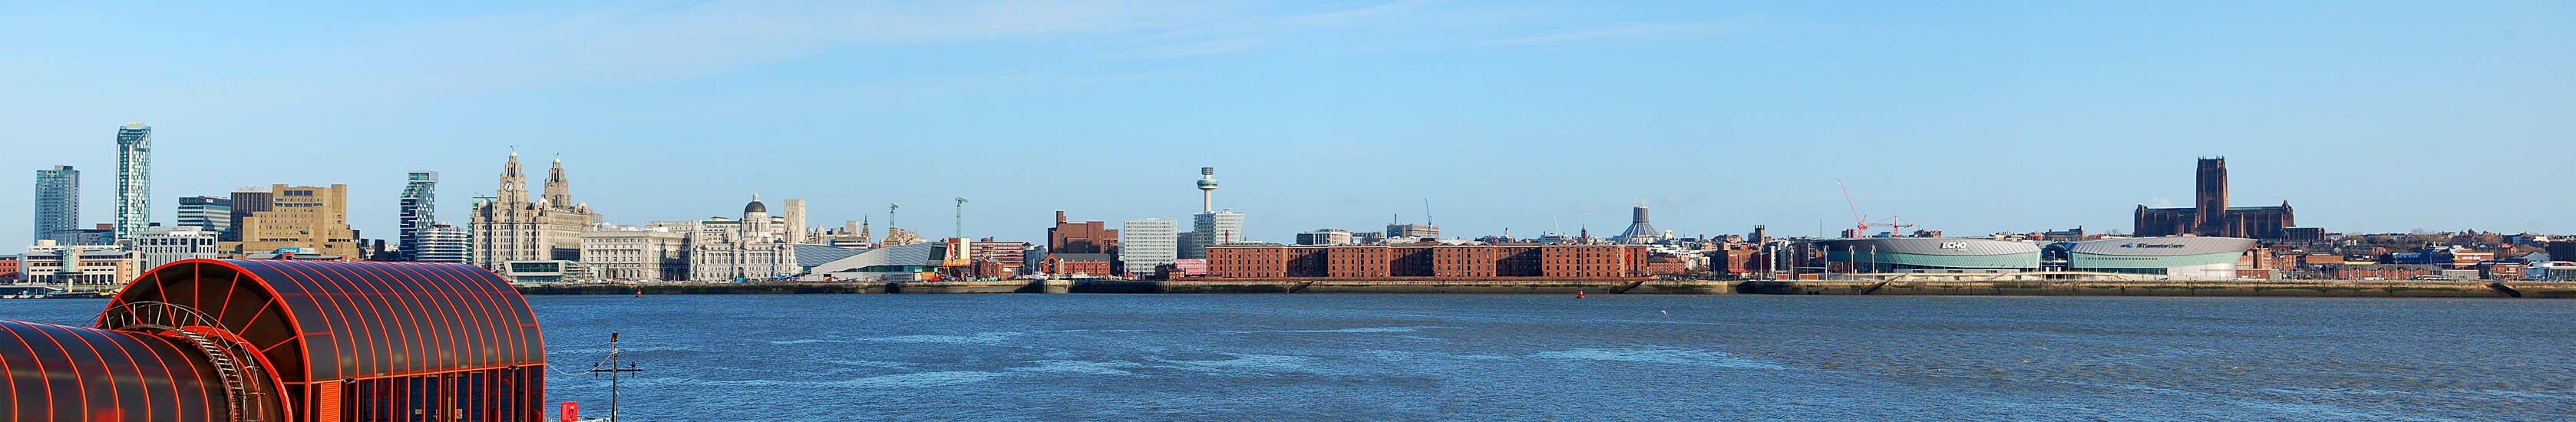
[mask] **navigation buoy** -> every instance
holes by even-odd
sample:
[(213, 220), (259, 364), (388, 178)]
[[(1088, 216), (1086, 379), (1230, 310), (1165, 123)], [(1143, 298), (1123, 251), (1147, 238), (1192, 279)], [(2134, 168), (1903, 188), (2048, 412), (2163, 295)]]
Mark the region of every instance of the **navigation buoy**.
[(1582, 290), (1578, 290), (1576, 298), (1579, 299), (1584, 299), (1585, 297), (1584, 293)]

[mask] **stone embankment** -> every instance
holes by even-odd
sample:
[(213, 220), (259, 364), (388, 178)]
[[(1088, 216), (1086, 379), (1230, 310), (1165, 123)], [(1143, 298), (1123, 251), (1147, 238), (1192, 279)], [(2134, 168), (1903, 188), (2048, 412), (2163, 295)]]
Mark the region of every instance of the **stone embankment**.
[(1868, 295), (1931, 296), (2163, 296), (2186, 297), (2436, 297), (2459, 298), (2576, 298), (2576, 283), (2403, 281), (1873, 281), (1869, 280), (1697, 281), (1555, 280), (1523, 281), (1313, 280), (1192, 280), (1170, 281), (1064, 280), (929, 282), (641, 284), (631, 285), (577, 284), (521, 286), (522, 293), (538, 295), (784, 294), (880, 294), (1031, 293), (1236, 294), (1662, 294)]

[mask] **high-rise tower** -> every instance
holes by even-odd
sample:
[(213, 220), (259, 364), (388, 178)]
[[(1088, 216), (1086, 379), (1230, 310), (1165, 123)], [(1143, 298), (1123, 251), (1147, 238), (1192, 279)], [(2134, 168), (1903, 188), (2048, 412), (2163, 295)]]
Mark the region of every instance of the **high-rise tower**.
[(118, 150), (118, 200), (114, 231), (115, 238), (120, 240), (132, 237), (148, 224), (150, 217), (150, 169), (151, 165), (150, 152), (151, 127), (139, 122), (133, 122), (120, 127), (117, 134)]
[(1212, 204), (1212, 192), (1218, 188), (1218, 181), (1213, 178), (1213, 167), (1203, 167), (1202, 172), (1203, 178), (1196, 182), (1198, 189), (1203, 190), (1203, 208), (1202, 213), (1213, 213), (1214, 211)]
[(71, 166), (58, 165), (51, 168), (38, 170), (34, 191), (34, 210), (33, 240), (51, 239), (68, 244), (69, 234), (77, 228), (79, 201), (79, 172)]
[(406, 186), (400, 198), (399, 210), (400, 218), (398, 238), (400, 243), (397, 256), (406, 261), (420, 261), (422, 241), (420, 233), (436, 223), (434, 193), (438, 177), (437, 172), (425, 171), (408, 172)]

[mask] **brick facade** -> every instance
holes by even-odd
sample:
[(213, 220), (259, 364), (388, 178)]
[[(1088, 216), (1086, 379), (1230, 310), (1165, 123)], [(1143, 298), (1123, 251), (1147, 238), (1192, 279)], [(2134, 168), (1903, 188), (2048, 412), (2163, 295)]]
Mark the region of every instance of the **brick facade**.
[(1523, 278), (1570, 279), (1629, 279), (1645, 277), (1648, 255), (1644, 246), (1614, 245), (1562, 245), (1554, 246), (1264, 246), (1208, 248), (1208, 277), (1242, 279), (1293, 279), (1298, 278), (1359, 279), (1481, 280)]

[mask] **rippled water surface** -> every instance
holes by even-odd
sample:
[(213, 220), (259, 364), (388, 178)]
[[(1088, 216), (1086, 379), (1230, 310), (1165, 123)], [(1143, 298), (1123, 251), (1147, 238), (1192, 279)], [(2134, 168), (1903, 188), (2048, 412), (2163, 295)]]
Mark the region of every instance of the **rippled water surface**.
[[(607, 332), (624, 332), (626, 356), (646, 370), (624, 382), (624, 415), (631, 420), (1020, 420), (1131, 419), (1561, 420), (1992, 419), (2552, 420), (2576, 414), (2576, 301), (2379, 299), (1706, 296), (1313, 295), (1023, 295), (530, 296), (547, 333), (553, 364), (564, 370), (586, 369), (605, 353)], [(50, 300), (0, 302), (0, 318), (84, 324), (103, 302)], [(588, 416), (603, 416), (608, 399), (605, 379), (555, 376), (550, 399), (581, 401)]]

